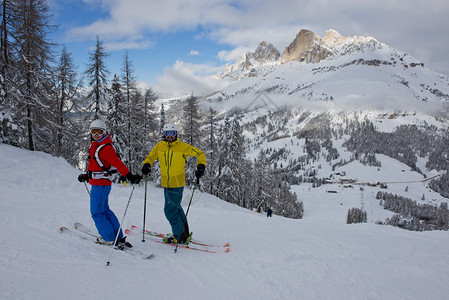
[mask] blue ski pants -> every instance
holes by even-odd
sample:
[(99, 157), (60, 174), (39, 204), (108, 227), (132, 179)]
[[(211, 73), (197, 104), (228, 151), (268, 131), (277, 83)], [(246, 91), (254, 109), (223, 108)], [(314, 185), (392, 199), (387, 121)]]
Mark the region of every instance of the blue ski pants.
[[(120, 228), (120, 224), (119, 221), (113, 212), (109, 207), (108, 201), (108, 197), (111, 190), (111, 186), (97, 185), (91, 185), (90, 203), (90, 207), (91, 215), (95, 223), (98, 232), (105, 241), (114, 241), (118, 232)], [(119, 239), (123, 237), (121, 229), (118, 238)]]
[[(184, 187), (177, 188), (164, 188), (164, 199), (165, 197), (164, 213), (172, 228), (172, 232), (175, 238), (178, 239), (183, 231), (185, 231), (185, 228), (183, 228), (183, 223), (186, 217), (186, 216), (181, 205)], [(187, 225), (187, 219), (186, 222)]]

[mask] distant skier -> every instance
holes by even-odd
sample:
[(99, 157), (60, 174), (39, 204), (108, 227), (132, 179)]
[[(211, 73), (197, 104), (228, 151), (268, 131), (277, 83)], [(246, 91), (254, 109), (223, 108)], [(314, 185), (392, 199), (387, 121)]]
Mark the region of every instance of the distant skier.
[(267, 211), (267, 217), (272, 217), (272, 209), (269, 207)]
[(158, 159), (161, 173), (161, 184), (164, 188), (164, 196), (165, 200), (164, 213), (172, 228), (172, 236), (164, 239), (165, 243), (175, 243), (188, 244), (190, 240), (191, 236), (185, 214), (181, 205), (182, 197), (185, 184), (185, 165), (188, 157), (193, 156), (197, 158), (197, 169), (195, 173), (197, 179), (201, 178), (204, 174), (206, 162), (206, 156), (204, 152), (193, 146), (179, 140), (178, 137), (178, 127), (173, 124), (166, 124), (163, 129), (163, 134), (164, 140), (156, 144), (143, 162), (142, 173), (147, 176), (151, 171), (151, 166), (156, 159)]
[[(128, 181), (133, 184), (138, 184), (142, 177), (137, 174), (133, 175), (120, 159), (112, 145), (112, 141), (109, 134), (106, 130), (106, 125), (104, 121), (98, 119), (91, 122), (90, 127), (91, 143), (89, 150), (87, 173), (78, 175), (79, 182), (87, 182), (91, 185), (90, 198), (90, 207), (91, 215), (94, 221), (99, 234), (98, 242), (102, 244), (111, 245), (113, 244), (120, 228), (119, 221), (113, 212), (109, 207), (108, 201), (108, 197), (111, 190), (111, 183), (119, 173), (125, 176)], [(117, 243), (122, 243), (129, 247), (133, 247), (127, 241), (120, 229), (117, 241)]]

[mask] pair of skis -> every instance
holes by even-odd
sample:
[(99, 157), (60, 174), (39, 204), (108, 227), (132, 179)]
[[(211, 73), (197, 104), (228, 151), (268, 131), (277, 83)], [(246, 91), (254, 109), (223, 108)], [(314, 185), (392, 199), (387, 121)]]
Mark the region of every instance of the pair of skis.
[[(203, 243), (198, 241), (192, 240), (189, 245), (178, 244), (178, 247), (181, 248), (208, 253), (227, 252), (226, 253), (230, 251), (230, 244), (229, 242), (222, 245), (212, 244)], [(177, 245), (163, 242), (162, 238), (166, 237), (166, 235), (152, 231), (139, 229), (137, 226), (133, 225), (130, 229), (125, 229), (125, 234), (130, 235), (136, 232), (143, 233), (151, 237), (160, 238), (160, 240), (156, 239), (151, 239), (149, 240), (158, 243), (173, 246)], [(87, 240), (92, 240), (97, 242), (98, 235), (82, 224), (78, 222), (73, 224), (76, 231), (83, 234), (77, 236)], [(119, 250), (124, 250), (124, 252), (132, 253), (134, 255), (140, 255), (144, 259), (149, 259), (155, 256), (151, 253), (145, 253), (141, 251), (126, 247), (115, 247)], [(73, 235), (76, 232), (64, 226), (60, 228), (61, 233), (69, 233)], [(216, 251), (210, 250), (209, 248), (219, 249)]]
[[(82, 224), (78, 222), (74, 223), (75, 232), (69, 228), (64, 226), (60, 227), (60, 232), (63, 233), (68, 233), (72, 235), (76, 235), (81, 238), (88, 240), (94, 241), (94, 242), (98, 243), (97, 241), (98, 235), (97, 235), (88, 228), (86, 227)], [(150, 259), (154, 257), (155, 256), (151, 253), (147, 253), (131, 248), (124, 246), (113, 246), (118, 250), (122, 250), (135, 256), (141, 256), (142, 259)], [(81, 233), (82, 235), (77, 234), (74, 232)]]
[[(178, 244), (178, 248), (182, 248), (197, 251), (210, 253), (225, 252), (230, 252), (230, 243), (228, 242), (222, 245), (214, 244), (209, 244), (200, 242), (195, 240), (191, 240), (189, 244), (190, 245)], [(162, 239), (166, 237), (167, 235), (153, 231), (145, 230), (140, 229), (138, 226), (132, 225), (130, 229), (125, 229), (125, 234), (130, 235), (136, 233), (134, 232), (143, 233), (149, 236), (155, 238), (159, 238), (162, 240), (154, 239), (149, 240), (157, 243), (164, 244), (176, 247), (176, 244), (168, 243), (163, 242)], [(208, 249), (210, 248), (218, 249), (216, 251)]]

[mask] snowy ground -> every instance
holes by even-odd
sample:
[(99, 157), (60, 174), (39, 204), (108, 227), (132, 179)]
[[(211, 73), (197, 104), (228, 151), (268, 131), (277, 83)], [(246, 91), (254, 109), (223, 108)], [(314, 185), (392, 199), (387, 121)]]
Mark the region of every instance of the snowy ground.
[[(305, 217), (301, 220), (293, 220), (275, 216), (271, 218), (231, 205), (205, 193), (196, 193), (189, 214), (190, 227), (197, 239), (209, 242), (231, 242), (231, 252), (212, 254), (180, 249), (175, 254), (172, 247), (148, 241), (141, 243), (141, 235), (130, 235), (128, 239), (134, 244), (135, 248), (156, 255), (149, 261), (118, 251), (112, 251), (111, 266), (105, 266), (112, 249), (59, 232), (59, 226), (71, 226), (76, 220), (95, 230), (90, 216), (87, 190), (76, 179), (79, 172), (64, 161), (39, 152), (31, 152), (0, 144), (0, 224), (2, 231), (0, 238), (0, 299), (171, 299), (180, 297), (186, 299), (445, 299), (449, 292), (449, 245), (448, 232), (411, 232), (392, 227), (375, 225), (375, 221), (391, 215), (380, 207), (374, 198), (377, 188), (345, 188), (335, 185), (326, 185), (314, 190), (308, 185), (296, 186), (295, 190), (305, 206)], [(150, 183), (148, 187), (147, 227), (163, 233), (171, 231), (163, 214), (163, 191)], [(128, 229), (132, 224), (142, 225), (144, 188), (140, 186), (135, 189), (123, 226)], [(110, 205), (121, 221), (132, 188), (114, 185), (110, 198)], [(368, 211), (368, 224), (345, 225), (347, 209), (362, 206)], [(347, 166), (348, 172), (360, 172), (360, 181), (373, 169)], [(416, 180), (416, 175), (403, 172), (401, 179)], [(424, 189), (407, 184), (418, 195), (422, 195)], [(404, 186), (394, 185), (398, 191), (404, 191)], [(185, 196), (187, 201), (191, 191), (186, 189)], [(384, 170), (385, 176), (393, 170)]]

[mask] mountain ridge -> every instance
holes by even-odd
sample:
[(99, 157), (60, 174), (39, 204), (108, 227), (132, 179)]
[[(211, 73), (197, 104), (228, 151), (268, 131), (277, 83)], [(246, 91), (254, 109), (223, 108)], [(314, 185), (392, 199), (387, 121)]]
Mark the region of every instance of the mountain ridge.
[[(263, 93), (279, 106), (286, 104), (305, 107), (313, 106), (313, 102), (325, 102), (327, 108), (331, 107), (336, 110), (355, 109), (370, 109), (417, 110), (423, 107), (436, 105), (435, 110), (441, 112), (449, 102), (449, 81), (448, 76), (435, 72), (427, 67), (422, 62), (406, 53), (395, 49), (370, 37), (344, 37), (334, 30), (327, 30), (323, 39), (312, 32), (302, 29), (293, 42), (287, 47), (282, 56), (273, 55), (275, 48), (267, 42), (261, 43), (255, 52), (246, 53), (234, 66), (228, 65), (224, 73), (216, 76), (222, 79), (231, 79), (232, 83), (224, 89), (203, 98), (205, 102), (226, 110), (226, 107), (239, 107), (244, 110), (255, 99)], [(257, 56), (261, 53), (260, 48), (270, 48), (268, 56)]]

